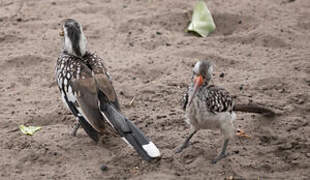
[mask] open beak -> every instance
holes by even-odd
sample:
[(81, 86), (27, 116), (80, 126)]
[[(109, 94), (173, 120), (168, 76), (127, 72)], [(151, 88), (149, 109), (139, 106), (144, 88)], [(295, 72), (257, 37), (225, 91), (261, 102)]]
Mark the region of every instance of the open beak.
[(63, 28), (61, 28), (59, 34), (59, 36), (64, 36), (64, 32)]
[(251, 136), (247, 135), (243, 130), (239, 129), (237, 129), (237, 131), (236, 136), (248, 138), (251, 138)]
[(189, 97), (189, 101), (188, 105), (190, 105), (192, 101), (195, 96), (195, 95), (200, 87), (203, 83), (203, 78), (200, 74), (199, 76), (196, 76), (194, 80), (194, 87), (192, 95)]

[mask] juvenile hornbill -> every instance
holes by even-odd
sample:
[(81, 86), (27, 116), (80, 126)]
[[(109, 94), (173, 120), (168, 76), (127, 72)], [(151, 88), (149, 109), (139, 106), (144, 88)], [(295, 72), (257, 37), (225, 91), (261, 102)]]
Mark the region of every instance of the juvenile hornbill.
[(235, 105), (234, 100), (228, 91), (220, 87), (210, 84), (211, 78), (212, 78), (213, 66), (211, 62), (204, 60), (197, 62), (194, 67), (193, 72), (192, 81), (190, 86), (185, 94), (183, 108), (185, 112), (187, 122), (193, 127), (193, 132), (187, 137), (185, 141), (181, 146), (177, 148), (176, 153), (181, 152), (184, 148), (188, 147), (190, 143), (190, 139), (201, 129), (210, 129), (214, 130), (219, 129), (221, 130), (224, 136), (224, 142), (221, 153), (212, 161), (213, 164), (224, 158), (228, 155), (226, 152), (229, 140), (233, 138), (235, 134), (241, 136), (248, 136), (241, 130), (236, 131), (232, 122), (236, 119), (236, 115), (234, 111), (239, 111), (255, 113), (261, 113), (268, 116), (273, 116), (274, 112), (266, 108), (253, 104), (245, 104)]

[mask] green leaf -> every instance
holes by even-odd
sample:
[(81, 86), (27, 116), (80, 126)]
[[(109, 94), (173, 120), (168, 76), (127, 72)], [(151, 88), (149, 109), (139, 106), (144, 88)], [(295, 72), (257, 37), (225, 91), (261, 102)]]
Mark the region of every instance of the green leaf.
[(187, 29), (189, 30), (187, 31), (193, 31), (197, 33), (203, 37), (205, 37), (209, 34), (214, 31), (216, 27), (213, 19), (211, 14), (206, 5), (205, 2), (200, 0), (200, 2), (199, 0), (194, 8), (194, 9), (191, 22)]
[(37, 131), (41, 129), (41, 127), (31, 126), (27, 126), (29, 127), (22, 125), (20, 125), (19, 128), (22, 132), (24, 134), (28, 135), (32, 135)]

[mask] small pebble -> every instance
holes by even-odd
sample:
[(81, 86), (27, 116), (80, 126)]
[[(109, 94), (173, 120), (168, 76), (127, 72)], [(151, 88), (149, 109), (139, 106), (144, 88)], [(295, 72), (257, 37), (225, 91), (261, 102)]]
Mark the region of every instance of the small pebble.
[(223, 78), (225, 74), (223, 72), (218, 76), (222, 78)]
[(279, 89), (278, 92), (280, 93), (284, 93), (285, 91), (285, 89), (283, 88), (281, 89)]
[(100, 168), (103, 172), (104, 171), (108, 170), (108, 167), (107, 166), (103, 164)]
[(303, 104), (304, 103), (304, 99), (298, 99), (297, 102), (297, 104)]
[(232, 151), (236, 154), (240, 154), (238, 153), (241, 151), (237, 150)]
[(164, 115), (157, 115), (156, 118), (159, 119), (166, 118), (168, 116)]

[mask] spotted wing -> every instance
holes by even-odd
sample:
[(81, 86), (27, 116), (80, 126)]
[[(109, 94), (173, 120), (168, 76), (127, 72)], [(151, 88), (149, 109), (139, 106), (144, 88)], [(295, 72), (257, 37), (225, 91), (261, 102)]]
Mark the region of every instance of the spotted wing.
[(214, 113), (225, 112), (227, 111), (230, 112), (233, 110), (233, 106), (234, 104), (233, 99), (230, 95), (229, 92), (222, 88), (214, 86), (209, 86), (206, 90), (205, 96), (206, 100), (206, 104), (209, 111)]
[(69, 82), (69, 86), (72, 88), (72, 92), (71, 96), (74, 96), (71, 98), (77, 100), (73, 103), (79, 112), (95, 130), (99, 132), (103, 132), (105, 127), (105, 124), (104, 117), (102, 116), (98, 107), (98, 100), (96, 84), (95, 80), (92, 74), (92, 71), (85, 65), (81, 63), (82, 64), (78, 64), (76, 75), (77, 76), (73, 76)]
[(131, 145), (144, 160), (149, 161), (155, 158), (160, 157), (160, 153), (157, 147), (153, 143), (153, 142), (148, 139), (141, 130), (137, 127), (119, 111), (117, 98), (114, 90), (112, 86), (111, 82), (105, 73), (99, 73), (94, 73), (98, 95), (98, 100), (99, 108), (101, 113), (112, 127), (115, 129), (124, 141)]
[(107, 100), (108, 102), (113, 104), (118, 111), (120, 111), (120, 107), (119, 103), (115, 90), (114, 90), (111, 78), (106, 68), (105, 68), (103, 60), (94, 53), (89, 53), (89, 52), (83, 57), (83, 61), (89, 66), (92, 71), (92, 72), (95, 77), (97, 84), (96, 84), (98, 89), (99, 89), (106, 95), (108, 99)]
[[(142, 131), (138, 128), (120, 112), (119, 105), (116, 94), (109, 76), (108, 75), (105, 68), (90, 63), (86, 65), (81, 65), (79, 72), (79, 78), (73, 79), (70, 83), (75, 94), (74, 94), (77, 100), (78, 105), (80, 108), (78, 109), (93, 127), (100, 132), (102, 132), (103, 123), (105, 122), (109, 123), (125, 142), (129, 143), (139, 154), (143, 159), (148, 161), (152, 159), (160, 156), (160, 153), (156, 146), (144, 135)], [(98, 110), (102, 116), (104, 120), (93, 118), (98, 115)], [(87, 62), (88, 62), (93, 59), (88, 59)], [(96, 109), (94, 112), (94, 107)], [(96, 61), (96, 57), (94, 60)]]
[[(89, 71), (88, 68), (78, 62), (75, 58), (68, 55), (62, 54), (59, 58), (57, 62), (56, 69), (56, 77), (58, 86), (61, 93), (62, 100), (67, 106), (70, 111), (77, 117), (79, 122), (88, 135), (95, 141), (99, 141), (98, 130), (94, 129), (90, 119), (102, 119), (102, 117), (96, 106), (96, 101), (93, 96), (89, 98), (89, 102), (92, 104), (89, 106), (87, 111), (81, 108), (77, 98), (81, 93), (77, 88), (72, 86), (75, 83), (72, 83), (81, 77), (79, 72), (85, 72)], [(87, 116), (86, 114), (91, 114)]]

